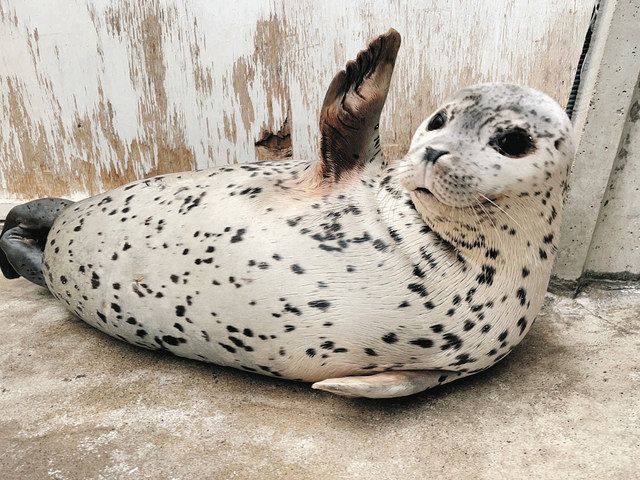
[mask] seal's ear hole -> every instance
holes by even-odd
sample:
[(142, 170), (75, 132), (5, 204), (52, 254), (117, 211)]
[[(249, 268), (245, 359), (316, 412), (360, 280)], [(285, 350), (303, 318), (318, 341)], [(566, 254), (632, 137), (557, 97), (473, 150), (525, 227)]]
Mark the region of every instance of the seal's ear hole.
[(521, 128), (515, 128), (504, 132), (499, 132), (490, 140), (489, 145), (501, 155), (513, 158), (519, 158), (527, 155), (535, 150), (535, 145), (532, 137), (527, 131)]
[(436, 113), (429, 122), (427, 126), (427, 130), (430, 131), (437, 130), (441, 128), (446, 124), (447, 118), (445, 110), (440, 112)]

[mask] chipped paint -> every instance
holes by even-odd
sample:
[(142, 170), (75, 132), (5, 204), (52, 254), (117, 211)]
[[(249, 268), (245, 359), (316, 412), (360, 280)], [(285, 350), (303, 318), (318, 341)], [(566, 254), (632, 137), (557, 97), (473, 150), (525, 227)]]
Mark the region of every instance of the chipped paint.
[(259, 160), (272, 160), (288, 158), (293, 156), (290, 125), (289, 117), (287, 116), (282, 127), (277, 132), (263, 131), (260, 136), (259, 140), (255, 142), (256, 150), (256, 158)]
[(311, 159), (317, 154), (317, 118), (324, 91), (334, 73), (372, 37), (392, 26), (405, 37), (381, 127), (386, 156), (395, 157), (406, 151), (413, 130), (444, 96), (464, 84), (493, 80), (526, 83), (543, 90), (562, 102), (567, 97), (593, 1), (459, 0), (451, 3), (432, 0), (354, 1), (326, 0), (320, 5), (312, 0), (240, 0), (231, 2), (156, 0), (135, 3), (124, 0), (63, 0), (54, 4), (0, 0), (0, 123), (0, 199), (24, 199), (48, 195), (79, 196), (96, 193), (135, 179), (160, 173), (288, 155)]

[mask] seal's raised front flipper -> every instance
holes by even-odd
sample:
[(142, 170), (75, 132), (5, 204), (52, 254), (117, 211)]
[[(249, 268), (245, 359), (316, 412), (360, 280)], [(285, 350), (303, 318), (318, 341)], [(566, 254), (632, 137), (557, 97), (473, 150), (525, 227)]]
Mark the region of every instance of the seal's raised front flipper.
[(0, 267), (4, 276), (10, 280), (21, 276), (32, 282), (46, 287), (42, 273), (42, 255), (46, 242), (47, 236), (56, 217), (69, 205), (74, 203), (68, 200), (56, 198), (45, 198), (26, 203), (15, 207), (8, 213), (0, 238)]
[(311, 388), (349, 397), (386, 398), (408, 396), (443, 384), (460, 377), (460, 372), (428, 370), (422, 371), (396, 371), (384, 372), (368, 376), (356, 376), (327, 379), (313, 384)]
[(320, 181), (329, 183), (338, 181), (347, 173), (357, 171), (369, 161), (373, 160), (380, 152), (380, 141), (378, 131), (379, 118), (386, 99), (395, 62), (401, 41), (399, 33), (392, 29), (371, 42), (367, 48), (359, 53), (355, 61), (348, 62), (345, 69), (339, 72), (332, 81), (325, 96), (320, 116), (321, 146), (321, 156), (317, 171)]

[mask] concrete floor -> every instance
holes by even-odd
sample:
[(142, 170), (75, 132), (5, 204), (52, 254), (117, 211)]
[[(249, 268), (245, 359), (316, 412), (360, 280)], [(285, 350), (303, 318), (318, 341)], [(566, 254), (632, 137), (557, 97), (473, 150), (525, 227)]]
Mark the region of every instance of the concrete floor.
[(591, 288), (575, 300), (551, 295), (529, 336), (504, 362), (487, 372), (428, 393), (402, 399), (382, 401), (345, 399), (311, 390), (307, 385), (269, 379), (134, 348), (104, 335), (70, 316), (46, 291), (25, 282), (0, 280), (0, 324), (0, 479), (191, 478), (461, 478), (624, 479), (639, 478), (640, 435), (640, 290), (626, 289), (614, 291)]

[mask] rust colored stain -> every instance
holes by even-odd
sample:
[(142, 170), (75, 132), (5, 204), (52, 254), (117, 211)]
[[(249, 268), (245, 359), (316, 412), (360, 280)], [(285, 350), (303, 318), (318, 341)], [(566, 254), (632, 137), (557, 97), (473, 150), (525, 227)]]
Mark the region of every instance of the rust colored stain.
[[(64, 196), (77, 191), (84, 191), (93, 194), (116, 187), (141, 177), (134, 168), (154, 157), (157, 148), (157, 163), (145, 172), (146, 177), (168, 172), (193, 169), (193, 154), (181, 138), (169, 144), (162, 138), (155, 138), (155, 143), (136, 139), (126, 144), (119, 138), (113, 127), (110, 103), (102, 98), (92, 116), (76, 117), (76, 127), (73, 132), (66, 132), (60, 121), (52, 143), (43, 123), (32, 123), (28, 116), (26, 107), (14, 80), (9, 79), (6, 84), (9, 101), (8, 115), (20, 149), (19, 157), (22, 161), (8, 162), (3, 171), (9, 192), (18, 192), (25, 198), (34, 198), (48, 196)], [(103, 165), (105, 159), (94, 143), (93, 134), (96, 130), (102, 132), (108, 140), (117, 161)], [(54, 161), (55, 157), (64, 158), (64, 142), (72, 142), (82, 156), (74, 156), (61, 162)]]
[[(245, 132), (251, 132), (256, 116), (249, 88), (258, 80), (264, 96), (262, 108), (266, 109), (266, 121), (261, 127), (261, 132), (258, 138), (254, 140), (257, 160), (290, 158), (293, 154), (293, 149), (289, 122), (290, 102), (290, 94), (288, 81), (289, 67), (287, 53), (290, 48), (292, 32), (285, 19), (271, 13), (268, 19), (257, 20), (254, 41), (254, 51), (249, 57), (242, 57), (235, 61), (232, 74), (232, 87), (239, 104), (240, 115)], [(225, 137), (235, 143), (237, 136), (236, 128), (227, 127), (228, 117), (225, 116)], [(276, 105), (286, 108), (286, 117), (282, 124), (278, 125), (275, 111)]]
[(253, 81), (255, 77), (255, 70), (246, 59), (242, 58), (236, 61), (233, 68), (232, 79), (233, 88), (240, 107), (240, 114), (245, 131), (249, 131), (255, 119), (255, 115), (251, 98), (249, 91), (249, 86)]
[(272, 14), (268, 19), (258, 21), (256, 25), (256, 32), (254, 40), (255, 51), (253, 57), (253, 62), (262, 66), (263, 87), (266, 94), (266, 102), (268, 113), (266, 129), (275, 130), (273, 107), (273, 102), (276, 98), (281, 105), (288, 105), (290, 101), (290, 95), (287, 77), (289, 70), (289, 65), (286, 53), (290, 48), (291, 42), (290, 33), (286, 19), (280, 19), (276, 14)]
[(232, 112), (229, 116), (226, 112), (223, 115), (224, 134), (227, 139), (231, 142), (235, 144), (237, 140), (237, 130), (235, 122), (235, 117)]
[[(130, 181), (141, 177), (195, 169), (195, 157), (192, 150), (188, 147), (184, 131), (176, 114), (168, 111), (166, 88), (166, 65), (162, 47), (163, 37), (171, 27), (172, 21), (178, 14), (175, 9), (161, 7), (157, 0), (135, 4), (126, 3), (118, 12), (120, 16), (116, 26), (123, 25), (122, 32), (126, 32), (130, 40), (130, 62), (131, 80), (144, 94), (138, 105), (139, 119), (144, 134), (129, 143), (128, 154), (129, 158), (123, 158), (119, 165), (152, 165), (143, 173), (133, 178), (126, 176), (123, 180)], [(144, 69), (140, 69), (140, 59), (143, 59)]]
[(213, 92), (213, 72), (212, 67), (202, 65), (201, 60), (201, 50), (197, 20), (198, 19), (194, 19), (194, 26), (193, 39), (189, 45), (193, 67), (193, 74), (196, 90), (201, 93), (207, 95), (211, 95)]

